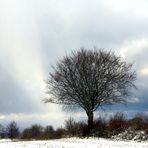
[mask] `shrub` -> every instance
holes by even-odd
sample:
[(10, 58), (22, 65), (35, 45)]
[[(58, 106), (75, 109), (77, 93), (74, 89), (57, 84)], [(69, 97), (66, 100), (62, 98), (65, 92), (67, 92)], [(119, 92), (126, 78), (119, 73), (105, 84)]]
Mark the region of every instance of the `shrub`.
[(44, 130), (43, 137), (43, 139), (53, 139), (55, 136), (55, 132), (53, 127), (49, 125), (50, 126), (46, 126)]
[(143, 129), (146, 133), (147, 135), (148, 133), (148, 122), (143, 125)]
[(129, 120), (128, 122), (130, 126), (133, 130), (141, 130), (146, 129), (148, 121), (148, 117), (143, 114), (137, 114), (134, 118)]
[(67, 132), (67, 135), (70, 136), (76, 136), (81, 137), (88, 136), (89, 132), (89, 130), (88, 126), (84, 121), (80, 121), (78, 122), (74, 121), (74, 119), (73, 118), (69, 118), (69, 119), (65, 121), (65, 128)]
[(75, 122), (73, 118), (70, 117), (69, 119), (65, 121), (65, 128), (66, 130), (68, 135), (71, 136), (76, 136), (78, 131), (78, 126), (76, 122)]
[(102, 137), (106, 137), (107, 135), (107, 124), (106, 120), (102, 117), (99, 118), (94, 121), (94, 128), (93, 135), (95, 136)]
[(24, 139), (43, 139), (43, 132), (44, 128), (40, 125), (36, 124), (34, 124), (29, 128), (24, 129), (21, 135), (21, 138)]
[(54, 138), (59, 138), (57, 139), (65, 137), (66, 133), (66, 130), (63, 128), (59, 128), (55, 131)]
[(30, 129), (31, 133), (31, 138), (36, 139), (41, 139), (43, 132), (43, 127), (42, 126), (38, 124), (33, 124), (35, 125), (32, 125)]
[(90, 135), (90, 130), (87, 124), (88, 123), (86, 123), (83, 121), (77, 123), (78, 131), (77, 135), (80, 137), (85, 137)]
[(27, 129), (24, 129), (21, 135), (21, 139), (25, 139), (28, 140), (32, 138), (31, 131), (31, 129), (29, 128), (25, 128)]
[(115, 135), (123, 131), (128, 128), (128, 123), (126, 119), (124, 114), (120, 112), (117, 112), (114, 116), (110, 118), (108, 125), (108, 128), (110, 132), (109, 134), (111, 135)]

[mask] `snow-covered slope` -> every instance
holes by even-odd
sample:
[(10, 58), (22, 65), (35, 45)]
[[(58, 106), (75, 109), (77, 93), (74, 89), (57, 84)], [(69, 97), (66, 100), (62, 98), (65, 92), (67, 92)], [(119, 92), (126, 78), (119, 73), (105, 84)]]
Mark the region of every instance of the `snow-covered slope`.
[(12, 142), (8, 141), (4, 142), (5, 141), (0, 142), (0, 148), (148, 148), (148, 143), (143, 143), (145, 142), (139, 143), (132, 141), (128, 142), (118, 141), (114, 141), (103, 139), (83, 139), (71, 138), (69, 139), (52, 140), (44, 141), (30, 141)]

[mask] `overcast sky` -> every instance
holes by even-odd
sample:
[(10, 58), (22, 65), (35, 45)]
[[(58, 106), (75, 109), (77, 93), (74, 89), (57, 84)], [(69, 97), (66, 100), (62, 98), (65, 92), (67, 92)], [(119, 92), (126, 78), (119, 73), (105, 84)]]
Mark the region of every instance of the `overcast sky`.
[(126, 61), (134, 63), (134, 66), (137, 71), (137, 79), (136, 83), (138, 88), (129, 99), (129, 104), (127, 107), (121, 106), (112, 107), (111, 110), (106, 110), (107, 114), (117, 111), (123, 111), (129, 116), (138, 112), (143, 112), (147, 113), (148, 109), (148, 28), (148, 0), (66, 0), (0, 0), (0, 123), (5, 124), (13, 120), (17, 121), (20, 126), (24, 127), (34, 123), (39, 123), (43, 125), (53, 124), (55, 127), (63, 124), (64, 120), (70, 116), (81, 119), (86, 118), (85, 113), (66, 113), (57, 105), (49, 104), (45, 104), (41, 101), (44, 95), (45, 87), (44, 79), (46, 81), (50, 69), (50, 65), (54, 65), (56, 61), (70, 51), (81, 47), (92, 48), (95, 46), (107, 50), (111, 49), (122, 56)]

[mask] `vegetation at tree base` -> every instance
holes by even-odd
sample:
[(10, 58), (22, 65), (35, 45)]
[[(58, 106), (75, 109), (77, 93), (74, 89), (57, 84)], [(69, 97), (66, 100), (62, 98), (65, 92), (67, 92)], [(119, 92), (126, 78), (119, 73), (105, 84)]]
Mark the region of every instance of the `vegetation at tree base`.
[[(27, 128), (26, 128), (21, 132), (19, 132), (17, 124), (15, 121), (9, 123), (9, 125), (5, 127), (1, 125), (0, 128), (1, 126), (0, 134), (1, 138), (9, 138), (14, 139), (31, 140), (33, 139), (40, 140), (55, 139), (69, 137), (83, 137), (92, 136), (97, 137), (110, 138), (119, 134), (125, 132), (125, 136), (129, 133), (130, 135), (134, 137), (134, 133), (142, 132), (143, 136), (145, 135), (148, 141), (147, 133), (148, 135), (148, 116), (147, 116), (143, 114), (138, 114), (133, 117), (134, 118), (128, 119), (127, 119), (125, 115), (121, 112), (117, 112), (107, 120), (105, 117), (98, 117), (100, 118), (94, 120), (94, 129), (89, 134), (89, 128), (88, 130), (87, 122), (81, 121), (75, 121), (74, 118), (69, 118), (65, 120), (65, 124), (63, 128), (61, 127), (55, 129), (50, 125), (44, 127), (38, 124), (34, 124)], [(143, 131), (145, 132), (143, 134), (142, 130)]]
[(72, 136), (76, 135), (77, 133), (78, 130), (79, 132), (79, 127), (78, 127), (76, 122), (75, 122), (73, 118), (69, 118), (69, 119), (65, 121), (65, 127), (68, 132), (69, 135)]
[(110, 118), (109, 123), (109, 131), (111, 131), (111, 134), (114, 135), (115, 135), (125, 130), (126, 128), (127, 130), (128, 124), (126, 118), (123, 113), (117, 112), (114, 116)]
[(107, 105), (111, 105), (115, 103), (125, 103), (128, 96), (130, 92), (130, 88), (135, 88), (134, 82), (136, 79), (136, 72), (132, 69), (132, 65), (125, 62), (120, 56), (116, 56), (113, 52), (109, 51), (109, 52), (102, 50), (97, 49), (89, 50), (82, 48), (82, 49), (72, 52), (70, 56), (66, 56), (62, 59), (58, 61), (53, 70), (49, 75), (47, 82), (47, 93), (50, 97), (43, 100), (46, 102), (62, 104), (65, 107), (74, 108), (76, 107), (84, 109), (88, 117), (88, 131), (90, 134), (94, 127), (94, 112), (100, 107)]

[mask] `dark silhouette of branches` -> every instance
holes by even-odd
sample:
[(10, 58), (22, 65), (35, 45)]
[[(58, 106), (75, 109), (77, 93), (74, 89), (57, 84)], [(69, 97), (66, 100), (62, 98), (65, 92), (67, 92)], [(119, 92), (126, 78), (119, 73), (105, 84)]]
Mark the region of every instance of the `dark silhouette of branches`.
[(80, 107), (85, 110), (88, 117), (88, 126), (91, 130), (93, 127), (93, 113), (100, 107), (104, 105), (111, 105), (115, 103), (125, 103), (127, 98), (130, 93), (130, 88), (135, 88), (134, 82), (136, 79), (136, 72), (132, 68), (132, 64), (127, 64), (120, 56), (116, 56), (113, 52), (109, 51), (109, 52), (102, 50), (87, 50), (83, 48), (77, 51), (73, 51), (70, 56), (69, 54), (62, 59), (58, 61), (53, 70), (49, 75), (47, 82), (47, 93), (50, 97), (45, 99), (46, 104), (48, 102), (54, 103), (61, 104), (71, 107), (69, 108), (76, 107)]
[(20, 131), (19, 133), (19, 129), (16, 122), (14, 121), (12, 121), (7, 127), (8, 137), (11, 139), (18, 138)]

